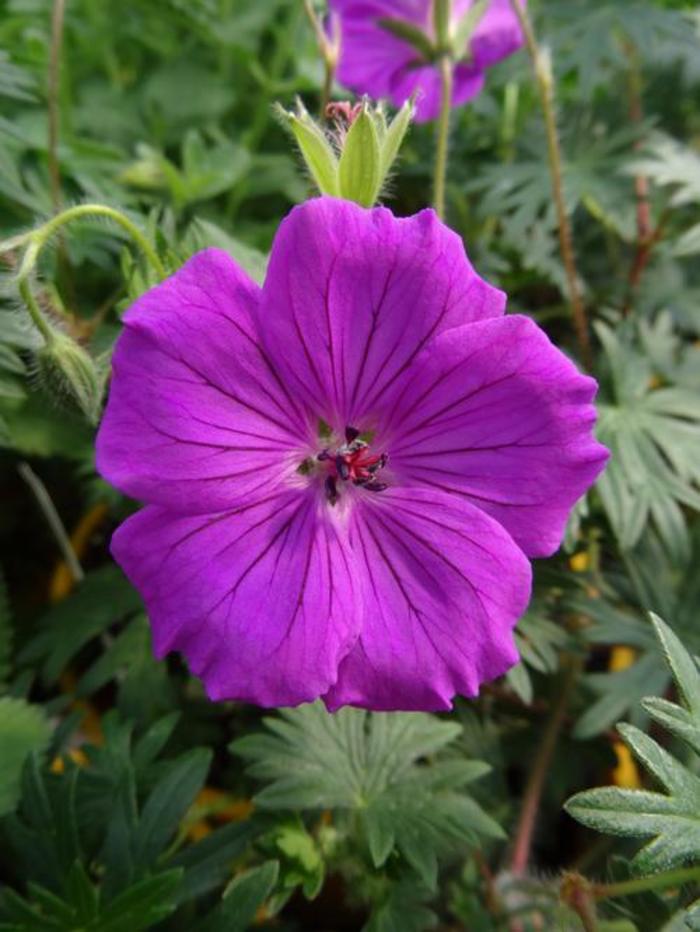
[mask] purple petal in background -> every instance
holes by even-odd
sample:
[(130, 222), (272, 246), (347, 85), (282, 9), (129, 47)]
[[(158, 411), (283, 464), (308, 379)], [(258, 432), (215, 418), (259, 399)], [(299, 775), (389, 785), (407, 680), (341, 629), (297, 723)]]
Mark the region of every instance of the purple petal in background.
[[(339, 16), (341, 27), (341, 54), (338, 71), (339, 80), (358, 94), (366, 94), (374, 98), (388, 97), (397, 108), (416, 93), (416, 120), (420, 122), (436, 119), (440, 108), (440, 76), (437, 64), (404, 39), (398, 37), (379, 23), (384, 18), (402, 20), (420, 29), (429, 41), (433, 42), (432, 0), (330, 0), (331, 9)], [(477, 26), (467, 47), (455, 50), (452, 105), (457, 106), (474, 98), (483, 89), (485, 69), (518, 50), (525, 43), (522, 31), (509, 0), (490, 0), (489, 6)], [(457, 0), (453, 7), (453, 29), (473, 4), (474, 0)]]

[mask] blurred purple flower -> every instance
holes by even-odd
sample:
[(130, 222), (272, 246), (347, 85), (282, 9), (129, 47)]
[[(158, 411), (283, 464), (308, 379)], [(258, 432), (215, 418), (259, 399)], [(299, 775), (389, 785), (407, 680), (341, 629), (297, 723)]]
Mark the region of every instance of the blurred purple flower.
[[(341, 25), (341, 53), (338, 71), (339, 80), (358, 94), (366, 94), (376, 99), (388, 97), (398, 108), (417, 90), (416, 120), (420, 122), (436, 119), (440, 106), (440, 73), (436, 61), (390, 29), (387, 21), (402, 22), (421, 31), (429, 44), (434, 44), (431, 0), (329, 0), (331, 9), (339, 16)], [(456, 62), (453, 67), (453, 106), (461, 105), (474, 97), (483, 89), (485, 69), (518, 50), (524, 44), (524, 37), (509, 0), (491, 0), (466, 46), (455, 49)], [(452, 32), (456, 33), (461, 19), (474, 5), (474, 0), (454, 0), (452, 7)]]
[(527, 557), (549, 555), (558, 547), (569, 510), (603, 468), (608, 452), (593, 439), (595, 381), (581, 374), (528, 317), (503, 315), (506, 296), (476, 275), (458, 238), (428, 210), (406, 220), (331, 198), (318, 198), (294, 209), (278, 231), (264, 288), (258, 288), (224, 251), (206, 250), (131, 306), (116, 348), (110, 397), (97, 442), (99, 471), (122, 491), (149, 504), (117, 529), (112, 545), (114, 556), (146, 600), (158, 656), (179, 649), (214, 700), (237, 699), (269, 706), (295, 704), (322, 696), (331, 710), (348, 703), (374, 709), (448, 709), (455, 693), (470, 695), (518, 661), (511, 630), (528, 603), (531, 573)]

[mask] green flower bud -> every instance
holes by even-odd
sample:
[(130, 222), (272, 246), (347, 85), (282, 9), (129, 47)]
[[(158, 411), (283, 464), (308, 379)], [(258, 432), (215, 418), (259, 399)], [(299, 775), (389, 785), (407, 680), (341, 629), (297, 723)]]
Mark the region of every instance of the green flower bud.
[(300, 101), (294, 114), (278, 107), (278, 113), (294, 136), (308, 170), (320, 193), (345, 198), (369, 208), (376, 203), (394, 162), (413, 115), (413, 101), (406, 102), (389, 125), (381, 106), (373, 106), (365, 99), (361, 103), (335, 102), (329, 105), (327, 115), (333, 122), (333, 129), (327, 130), (313, 120)]
[(100, 407), (103, 385), (93, 361), (87, 352), (66, 334), (54, 330), (52, 337), (36, 354), (37, 375), (45, 390), (52, 396), (60, 401), (66, 400), (80, 410), (91, 423), (96, 423)]

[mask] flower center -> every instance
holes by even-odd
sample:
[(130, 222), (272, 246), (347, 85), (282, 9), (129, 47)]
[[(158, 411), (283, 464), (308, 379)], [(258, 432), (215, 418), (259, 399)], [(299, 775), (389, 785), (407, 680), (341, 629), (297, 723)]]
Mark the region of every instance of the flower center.
[(378, 481), (377, 475), (386, 464), (388, 458), (386, 453), (377, 454), (372, 452), (368, 443), (360, 439), (360, 433), (356, 428), (348, 426), (345, 430), (345, 444), (335, 449), (327, 448), (318, 454), (317, 460), (326, 465), (327, 471), (324, 486), (328, 501), (334, 505), (339, 497), (339, 482), (350, 482), (371, 492), (382, 492), (388, 485)]

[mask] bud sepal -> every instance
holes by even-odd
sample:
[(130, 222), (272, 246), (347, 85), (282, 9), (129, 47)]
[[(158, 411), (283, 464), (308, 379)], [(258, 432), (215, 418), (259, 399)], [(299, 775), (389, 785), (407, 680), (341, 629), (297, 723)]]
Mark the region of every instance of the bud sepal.
[(295, 112), (289, 112), (280, 107), (277, 113), (293, 134), (309, 173), (320, 193), (353, 201), (365, 207), (372, 207), (379, 198), (414, 113), (413, 101), (407, 101), (389, 124), (382, 107), (372, 105), (367, 98), (358, 103), (334, 102), (328, 106), (326, 114), (332, 122), (332, 128), (326, 129), (313, 119), (299, 100)]

